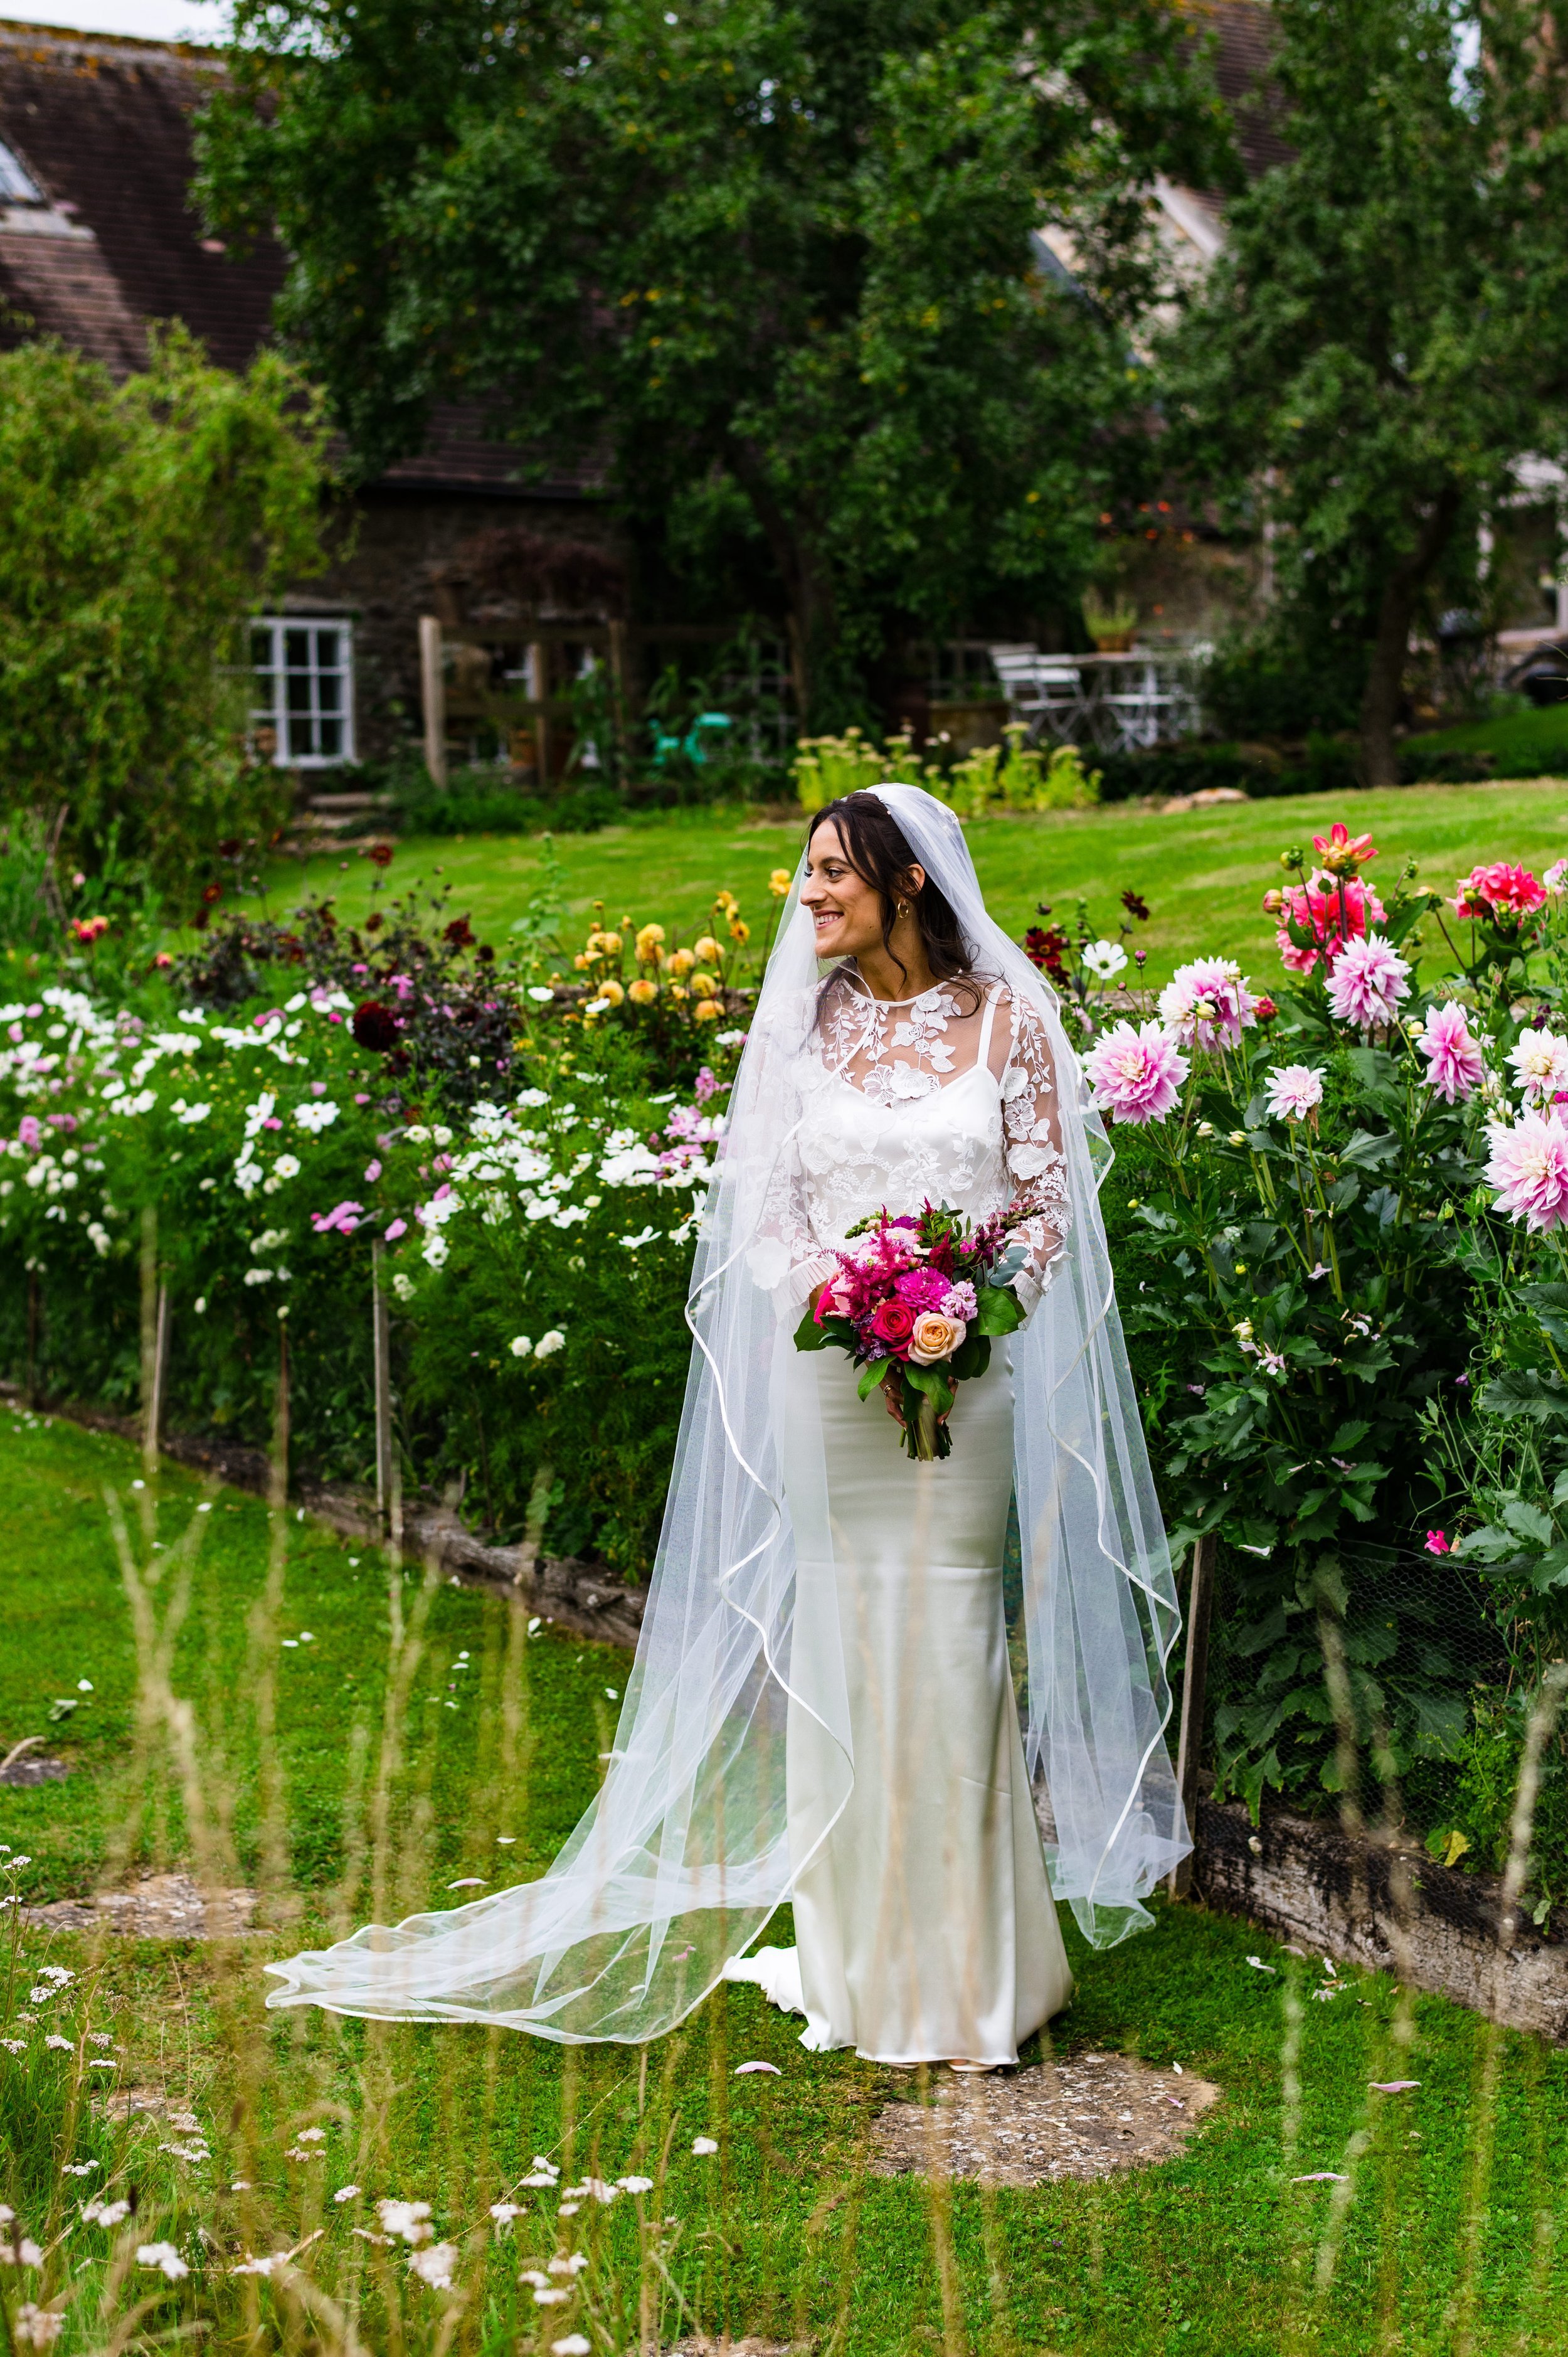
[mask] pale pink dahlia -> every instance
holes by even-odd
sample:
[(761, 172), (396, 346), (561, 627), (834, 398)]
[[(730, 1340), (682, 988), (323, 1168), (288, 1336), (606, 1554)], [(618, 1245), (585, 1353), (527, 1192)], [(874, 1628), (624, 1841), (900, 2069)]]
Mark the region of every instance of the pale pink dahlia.
[(1084, 1059), (1084, 1070), (1093, 1090), (1097, 1104), (1117, 1122), (1142, 1125), (1164, 1120), (1176, 1103), (1190, 1068), (1177, 1043), (1154, 1020), (1136, 1028), (1124, 1020), (1116, 1024)]
[(1568, 1220), (1568, 1131), (1554, 1112), (1525, 1112), (1514, 1125), (1496, 1121), (1487, 1125), (1489, 1157), (1485, 1176), (1487, 1183), (1496, 1189), (1495, 1208), (1507, 1211), (1516, 1222), (1522, 1219), (1531, 1233), (1548, 1232)]
[(1469, 1030), (1466, 1009), (1458, 1002), (1451, 1001), (1434, 1006), (1427, 1013), (1423, 1028), (1415, 1035), (1414, 1043), (1429, 1063), (1424, 1084), (1451, 1104), (1466, 1101), (1484, 1075), (1484, 1063), (1481, 1046)]
[(1163, 1022), (1186, 1046), (1208, 1049), (1239, 1044), (1243, 1029), (1256, 1021), (1256, 1003), (1235, 961), (1206, 957), (1180, 966), (1161, 994), (1158, 1005)]
[(1568, 1039), (1545, 1029), (1524, 1028), (1509, 1056), (1527, 1104), (1552, 1101), (1568, 1091)]
[(1321, 1075), (1312, 1068), (1298, 1064), (1273, 1070), (1267, 1077), (1267, 1102), (1270, 1116), (1295, 1121), (1304, 1120), (1322, 1103), (1324, 1090)]
[(1328, 985), (1329, 1005), (1336, 1018), (1365, 1029), (1394, 1021), (1399, 1003), (1409, 995), (1409, 967), (1382, 935), (1376, 934), (1347, 942), (1335, 962)]

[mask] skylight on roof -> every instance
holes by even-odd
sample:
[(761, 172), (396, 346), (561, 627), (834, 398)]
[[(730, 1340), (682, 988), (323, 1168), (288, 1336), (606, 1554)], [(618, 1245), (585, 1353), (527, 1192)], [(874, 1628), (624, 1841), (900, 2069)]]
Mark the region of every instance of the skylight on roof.
[(42, 201), (41, 192), (15, 155), (4, 143), (0, 141), (0, 201), (36, 203)]

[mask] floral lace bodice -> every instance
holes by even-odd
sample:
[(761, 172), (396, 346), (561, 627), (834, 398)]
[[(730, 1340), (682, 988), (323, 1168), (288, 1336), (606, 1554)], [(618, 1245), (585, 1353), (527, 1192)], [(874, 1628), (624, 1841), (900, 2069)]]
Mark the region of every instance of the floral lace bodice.
[(885, 1206), (895, 1213), (944, 1201), (980, 1221), (1017, 1204), (1033, 1214), (1015, 1233), (1030, 1258), (1016, 1286), (1027, 1309), (1044, 1290), (1072, 1222), (1049, 1043), (1038, 1016), (998, 981), (940, 985), (908, 1002), (885, 1002), (872, 996), (851, 966), (832, 976), (822, 1000), (810, 1055), (804, 1110), (789, 1155), (772, 1181), (764, 1225), (788, 1263), (787, 1302), (800, 1304), (827, 1275), (850, 1227)]

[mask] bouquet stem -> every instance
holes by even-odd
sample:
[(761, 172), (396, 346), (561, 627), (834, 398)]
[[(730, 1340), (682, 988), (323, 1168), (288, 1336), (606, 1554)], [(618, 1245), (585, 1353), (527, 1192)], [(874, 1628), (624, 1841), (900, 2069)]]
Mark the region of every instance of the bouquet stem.
[(911, 1454), (917, 1462), (935, 1461), (938, 1456), (938, 1418), (935, 1405), (929, 1397), (921, 1395), (913, 1418), (908, 1424), (911, 1445)]

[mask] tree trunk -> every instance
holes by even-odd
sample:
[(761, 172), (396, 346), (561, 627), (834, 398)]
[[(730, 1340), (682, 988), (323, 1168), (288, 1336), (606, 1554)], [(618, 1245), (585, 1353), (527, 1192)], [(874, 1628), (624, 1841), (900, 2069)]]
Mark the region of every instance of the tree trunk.
[(777, 499), (754, 449), (742, 444), (732, 449), (731, 462), (770, 548), (787, 600), (791, 675), (800, 732), (803, 736), (829, 716), (821, 711), (835, 630), (835, 608), (831, 574), (818, 554), (803, 519), (788, 516)]
[(1400, 780), (1395, 735), (1408, 654), (1409, 639), (1420, 593), (1446, 547), (1458, 513), (1460, 493), (1452, 483), (1444, 487), (1423, 520), (1414, 549), (1385, 576), (1361, 705), (1360, 741), (1363, 782), (1369, 786), (1395, 785)]

